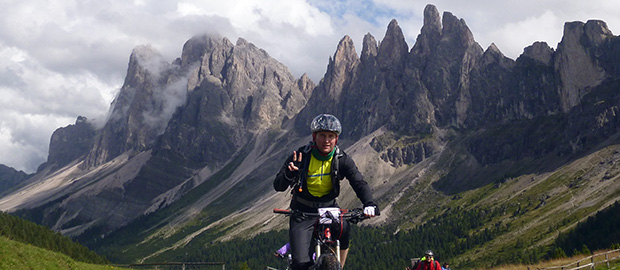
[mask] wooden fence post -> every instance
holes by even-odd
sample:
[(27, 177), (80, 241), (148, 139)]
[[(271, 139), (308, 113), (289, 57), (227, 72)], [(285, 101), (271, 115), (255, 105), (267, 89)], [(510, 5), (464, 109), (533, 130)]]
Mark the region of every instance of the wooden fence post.
[(608, 253), (606, 253), (605, 256), (605, 258), (608, 270), (610, 267), (610, 263), (608, 257)]

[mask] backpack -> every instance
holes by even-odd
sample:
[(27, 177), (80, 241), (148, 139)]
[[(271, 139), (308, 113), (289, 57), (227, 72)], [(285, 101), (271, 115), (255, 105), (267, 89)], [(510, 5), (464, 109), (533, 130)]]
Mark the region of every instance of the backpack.
[(411, 259), (411, 268), (407, 268), (407, 270), (413, 270), (417, 268), (419, 263), (420, 263), (420, 258), (413, 258), (415, 259)]

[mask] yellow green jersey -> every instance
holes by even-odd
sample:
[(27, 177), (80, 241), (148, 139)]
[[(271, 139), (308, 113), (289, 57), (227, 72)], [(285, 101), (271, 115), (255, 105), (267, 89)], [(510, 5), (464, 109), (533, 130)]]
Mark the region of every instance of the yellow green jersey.
[(333, 157), (328, 160), (322, 161), (318, 160), (311, 154), (311, 158), (308, 170), (307, 181), (307, 187), (310, 194), (316, 197), (321, 197), (330, 193), (333, 187), (331, 172), (332, 161)]

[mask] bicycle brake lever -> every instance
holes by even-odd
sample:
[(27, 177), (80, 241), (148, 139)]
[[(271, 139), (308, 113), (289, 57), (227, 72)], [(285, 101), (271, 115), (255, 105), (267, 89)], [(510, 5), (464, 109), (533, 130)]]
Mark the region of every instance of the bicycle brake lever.
[(293, 213), (293, 217), (297, 220), (295, 221), (300, 222), (306, 219), (307, 217), (308, 216), (304, 213), (300, 211), (296, 211)]

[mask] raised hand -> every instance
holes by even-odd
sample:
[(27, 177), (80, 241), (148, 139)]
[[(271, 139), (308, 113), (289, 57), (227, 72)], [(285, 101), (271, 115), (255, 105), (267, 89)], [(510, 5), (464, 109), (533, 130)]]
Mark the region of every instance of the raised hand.
[(293, 161), (288, 164), (288, 170), (293, 172), (294, 171), (298, 171), (299, 169), (299, 167), (298, 167), (301, 162), (302, 159), (302, 155), (301, 151), (297, 157), (297, 151), (293, 151)]

